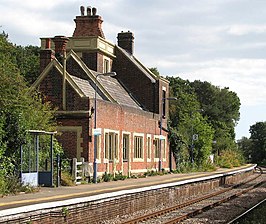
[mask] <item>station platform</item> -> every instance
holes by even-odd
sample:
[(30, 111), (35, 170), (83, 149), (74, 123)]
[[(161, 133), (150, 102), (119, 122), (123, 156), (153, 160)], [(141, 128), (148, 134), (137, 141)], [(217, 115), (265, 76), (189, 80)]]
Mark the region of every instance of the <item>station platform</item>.
[(115, 181), (92, 184), (85, 184), (76, 186), (66, 187), (60, 186), (62, 187), (55, 188), (41, 187), (38, 192), (26, 194), (21, 193), (17, 195), (6, 196), (0, 199), (0, 218), (6, 215), (18, 214), (20, 212), (30, 211), (49, 207), (62, 206), (75, 203), (83, 202), (87, 200), (97, 200), (112, 196), (125, 194), (129, 192), (144, 190), (155, 189), (183, 184), (192, 183), (196, 181), (205, 180), (225, 175), (229, 175), (235, 173), (248, 171), (254, 169), (256, 165), (252, 164), (248, 164), (243, 166), (231, 169), (224, 169), (220, 168), (213, 172), (202, 172), (182, 174), (168, 174), (160, 176), (154, 176), (143, 178), (131, 179), (127, 179), (123, 181)]

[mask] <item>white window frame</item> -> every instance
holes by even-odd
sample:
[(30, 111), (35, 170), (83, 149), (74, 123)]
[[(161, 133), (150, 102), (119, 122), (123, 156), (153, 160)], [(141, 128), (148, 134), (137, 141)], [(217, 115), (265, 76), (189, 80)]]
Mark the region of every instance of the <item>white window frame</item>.
[(146, 149), (147, 155), (146, 155), (147, 157), (147, 161), (150, 162), (151, 162), (152, 154), (152, 139), (151, 134), (147, 134), (146, 139)]
[[(142, 133), (133, 133), (133, 162), (144, 162), (144, 134)], [(140, 158), (136, 158), (135, 155), (135, 137), (140, 137), (142, 140), (141, 151), (142, 149), (141, 153), (142, 157)]]
[(103, 72), (106, 73), (111, 71), (110, 58), (109, 58), (105, 56), (103, 58)]
[[(162, 153), (162, 161), (166, 161), (166, 136), (161, 136), (162, 140), (161, 138), (162, 149), (161, 147)], [(159, 148), (158, 149), (158, 157), (155, 157), (156, 155), (156, 146), (155, 141), (158, 141), (158, 147), (159, 147), (160, 141), (160, 135), (154, 135), (154, 158), (155, 161), (159, 161), (159, 154), (160, 156)]]
[[(130, 151), (131, 145), (131, 133), (129, 132), (124, 132), (123, 130), (122, 135), (122, 142), (121, 140), (122, 147), (121, 145), (122, 151), (121, 150), (122, 154), (122, 158), (124, 162), (129, 162), (130, 160), (130, 155), (131, 149)], [(128, 137), (128, 147), (127, 154), (128, 152), (127, 156), (127, 157), (128, 158), (124, 159), (124, 135), (127, 135)]]
[[(107, 163), (115, 161), (117, 164), (119, 161), (120, 148), (119, 141), (119, 131), (107, 129), (105, 129), (104, 132), (104, 163)], [(115, 137), (112, 140), (111, 153), (113, 154), (110, 158), (110, 147), (109, 145), (107, 146), (108, 148), (106, 150), (106, 144), (109, 144), (110, 144), (110, 140), (109, 136), (111, 135)], [(106, 136), (108, 136), (108, 140), (106, 142)], [(107, 152), (107, 156), (106, 154)]]

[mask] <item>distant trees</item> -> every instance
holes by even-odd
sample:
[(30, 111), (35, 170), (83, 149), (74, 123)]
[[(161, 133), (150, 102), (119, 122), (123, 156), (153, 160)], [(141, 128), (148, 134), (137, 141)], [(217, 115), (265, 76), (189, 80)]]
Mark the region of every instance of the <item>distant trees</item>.
[(261, 165), (266, 165), (266, 123), (265, 121), (263, 122), (257, 122), (253, 125), (250, 126), (250, 131), (249, 129), (250, 134), (251, 134), (249, 139), (244, 137), (240, 140), (238, 142), (239, 149), (242, 150), (244, 155), (248, 161), (253, 163), (257, 163)]
[(232, 92), (227, 88), (220, 88), (208, 82), (202, 82), (198, 80), (191, 82), (182, 79), (178, 77), (166, 77), (170, 83), (170, 95), (178, 98), (177, 103), (173, 102), (170, 102), (170, 127), (171, 131), (170, 138), (170, 143), (178, 164), (179, 165), (190, 160), (199, 166), (204, 166), (210, 154), (212, 153), (216, 154), (217, 163), (219, 164), (219, 157), (225, 154), (220, 152), (227, 150), (233, 150), (235, 153), (228, 153), (233, 156), (232, 162), (227, 164), (227, 166), (233, 166), (240, 163), (240, 161), (236, 161), (239, 154), (236, 150), (235, 135), (234, 129), (239, 118), (240, 101), (236, 93)]
[(240, 117), (240, 100), (236, 93), (231, 91), (227, 87), (223, 88), (220, 88), (211, 84), (207, 82), (202, 82), (197, 80), (191, 83), (191, 85), (194, 90), (198, 100), (202, 109), (202, 115), (208, 119), (209, 124), (213, 127), (215, 131), (214, 135), (214, 139), (216, 143), (214, 146), (217, 150), (222, 150), (229, 149), (235, 147), (235, 127)]

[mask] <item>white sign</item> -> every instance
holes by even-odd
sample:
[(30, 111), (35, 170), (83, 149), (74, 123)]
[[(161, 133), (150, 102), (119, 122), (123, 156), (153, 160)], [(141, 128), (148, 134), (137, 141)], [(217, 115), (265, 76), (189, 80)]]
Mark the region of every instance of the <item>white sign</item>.
[(102, 135), (101, 134), (101, 128), (95, 128), (97, 129), (93, 129), (93, 135), (96, 136)]
[(194, 141), (198, 140), (198, 134), (193, 134), (193, 139)]

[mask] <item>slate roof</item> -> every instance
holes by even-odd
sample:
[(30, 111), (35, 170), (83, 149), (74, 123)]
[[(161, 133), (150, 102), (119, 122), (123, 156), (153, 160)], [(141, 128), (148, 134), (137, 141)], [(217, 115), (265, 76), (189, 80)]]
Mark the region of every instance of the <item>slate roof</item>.
[[(139, 105), (137, 103), (130, 95), (122, 86), (118, 81), (117, 79), (113, 77), (104, 76), (100, 76), (99, 75), (98, 80), (100, 83), (109, 93), (115, 100), (118, 104), (124, 105), (132, 107), (141, 109)], [(85, 80), (72, 75), (70, 75), (70, 77), (80, 89), (84, 94), (86, 97), (93, 98), (95, 97), (95, 84), (91, 81)], [(103, 92), (102, 94), (98, 88), (97, 91), (97, 99), (108, 100), (104, 97)], [(91, 71), (92, 73), (97, 74), (96, 72)]]

